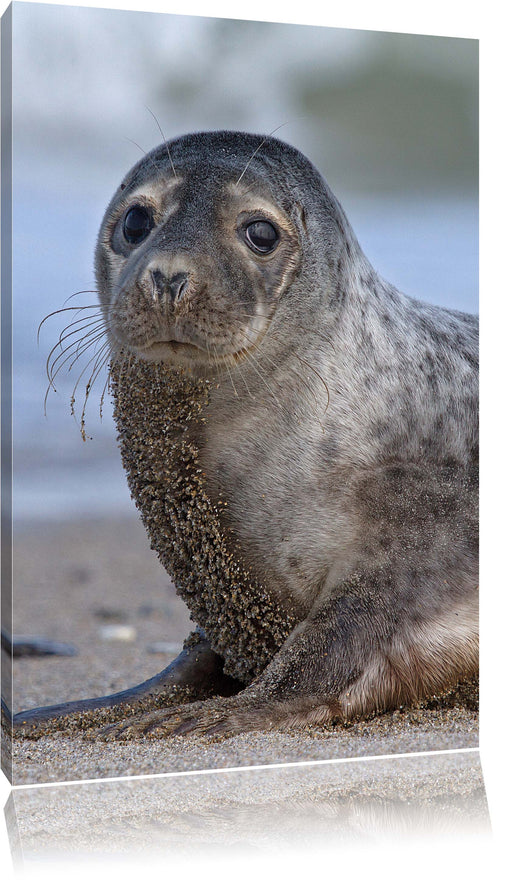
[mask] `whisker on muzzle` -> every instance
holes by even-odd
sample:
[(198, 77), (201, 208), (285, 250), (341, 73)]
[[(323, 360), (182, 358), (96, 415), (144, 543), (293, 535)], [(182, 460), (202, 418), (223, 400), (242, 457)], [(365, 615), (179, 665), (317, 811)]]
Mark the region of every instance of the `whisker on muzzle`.
[[(73, 388), (70, 398), (71, 413), (78, 424), (75, 412), (76, 397), (79, 386), (87, 371), (91, 369), (85, 388), (83, 405), (79, 425), (82, 438), (85, 440), (85, 412), (92, 388), (112, 355), (112, 346), (108, 320), (104, 316), (99, 304), (92, 304), (67, 306), (49, 313), (39, 324), (37, 335), (38, 343), (43, 325), (51, 318), (63, 314), (71, 313), (79, 317), (68, 323), (61, 331), (57, 341), (52, 347), (46, 360), (46, 374), (49, 382), (44, 396), (43, 409), (47, 417), (47, 404), (50, 390), (57, 392), (56, 379), (66, 367), (69, 373), (81, 359), (93, 348), (94, 352), (80, 372)], [(100, 418), (101, 420), (104, 398), (109, 382), (109, 371), (100, 398)], [(72, 294), (67, 300), (78, 295), (95, 292), (86, 290)]]

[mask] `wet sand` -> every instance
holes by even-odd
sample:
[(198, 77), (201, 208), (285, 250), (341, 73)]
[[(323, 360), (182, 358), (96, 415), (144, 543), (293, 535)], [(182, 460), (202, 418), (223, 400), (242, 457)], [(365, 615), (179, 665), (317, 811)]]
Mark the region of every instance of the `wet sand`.
[[(14, 710), (121, 690), (158, 672), (179, 651), (192, 626), (185, 604), (177, 597), (169, 579), (151, 549), (137, 516), (28, 525), (16, 528), (14, 547), (14, 634), (36, 636), (72, 644), (78, 652), (74, 657), (15, 658), (13, 665)], [(56, 733), (37, 740), (15, 740), (13, 747), (13, 781), (14, 785), (207, 769), (216, 769), (298, 761), (377, 756), (478, 747), (478, 714), (471, 703), (461, 701), (434, 708), (404, 709), (347, 727), (240, 735), (222, 740), (200, 737), (118, 743), (91, 742), (74, 733)]]

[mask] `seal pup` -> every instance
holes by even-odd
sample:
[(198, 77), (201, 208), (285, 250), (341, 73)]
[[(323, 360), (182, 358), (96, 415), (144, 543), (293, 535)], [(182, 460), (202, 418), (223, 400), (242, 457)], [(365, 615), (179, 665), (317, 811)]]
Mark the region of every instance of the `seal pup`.
[[(14, 722), (25, 726), (75, 711), (114, 707), (124, 717), (104, 730), (105, 739), (192, 733), (213, 734), (344, 721), (438, 694), (475, 675), (478, 667), (477, 548), (477, 318), (412, 300), (381, 279), (366, 259), (340, 205), (315, 167), (296, 149), (276, 139), (234, 132), (210, 132), (184, 136), (154, 149), (128, 173), (108, 206), (99, 234), (96, 256), (97, 284), (112, 358), (111, 379), (121, 451), (131, 490), (153, 545), (200, 628), (178, 659), (155, 678), (125, 693), (18, 714)], [(173, 706), (173, 689), (190, 690), (187, 699), (216, 692), (222, 696)]]

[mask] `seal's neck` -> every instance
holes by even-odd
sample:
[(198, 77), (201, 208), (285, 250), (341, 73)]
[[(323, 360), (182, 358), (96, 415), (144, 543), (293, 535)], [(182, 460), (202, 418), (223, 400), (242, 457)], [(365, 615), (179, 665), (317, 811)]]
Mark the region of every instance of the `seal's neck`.
[(116, 363), (111, 366), (111, 387), (115, 405), (114, 412), (122, 458), (132, 496), (140, 512), (152, 546), (190, 610), (193, 620), (204, 629), (213, 649), (225, 659), (224, 672), (247, 682), (262, 671), (290, 633), (294, 623), (280, 607), (279, 602), (247, 572), (242, 561), (236, 560), (224, 537), (220, 515), (223, 502), (209, 499), (206, 489), (206, 478), (199, 455), (198, 440), (207, 424), (211, 382), (195, 379), (162, 363), (152, 363), (134, 359), (128, 364)]

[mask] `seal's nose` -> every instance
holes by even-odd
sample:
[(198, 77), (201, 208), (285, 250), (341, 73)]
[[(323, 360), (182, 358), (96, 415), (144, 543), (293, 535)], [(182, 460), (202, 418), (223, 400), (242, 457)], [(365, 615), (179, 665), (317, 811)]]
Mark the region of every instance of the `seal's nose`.
[(150, 271), (155, 299), (158, 299), (160, 303), (167, 301), (172, 305), (180, 301), (187, 289), (189, 280), (188, 273), (184, 272), (175, 273), (170, 279), (163, 273), (160, 270), (156, 269)]

